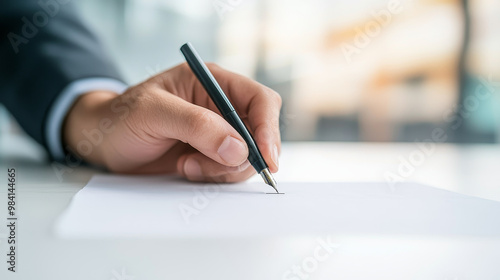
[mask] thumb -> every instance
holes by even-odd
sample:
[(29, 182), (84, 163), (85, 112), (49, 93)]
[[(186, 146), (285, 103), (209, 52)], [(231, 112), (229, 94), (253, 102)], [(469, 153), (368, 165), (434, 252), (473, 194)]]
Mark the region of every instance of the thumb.
[[(228, 166), (239, 166), (248, 158), (248, 149), (246, 144), (242, 138), (230, 124), (218, 114), (210, 110), (190, 103), (176, 96), (171, 95), (167, 98), (170, 99), (169, 105), (168, 116), (162, 118), (166, 125), (162, 125), (160, 133), (166, 137), (177, 139), (190, 145), (206, 156), (221, 164)], [(161, 110), (163, 116), (165, 109)]]

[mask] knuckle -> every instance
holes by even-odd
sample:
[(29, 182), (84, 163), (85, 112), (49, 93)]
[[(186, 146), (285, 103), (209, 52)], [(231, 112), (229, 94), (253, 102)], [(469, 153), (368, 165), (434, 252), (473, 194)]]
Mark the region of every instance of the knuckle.
[(131, 113), (134, 115), (141, 116), (146, 113), (153, 112), (155, 108), (160, 102), (159, 102), (161, 98), (156, 90), (154, 90), (146, 86), (139, 86), (133, 93), (132, 99), (135, 106), (131, 106)]
[(262, 90), (261, 94), (265, 99), (266, 101), (272, 103), (270, 104), (275, 104), (280, 107), (282, 106), (282, 97), (275, 91), (268, 87), (264, 86), (262, 86)]
[(272, 90), (270, 90), (270, 95), (273, 101), (281, 107), (282, 103), (282, 97), (276, 92)]
[(136, 86), (135, 86), (129, 94), (129, 98), (136, 106), (133, 107), (139, 107), (143, 105), (148, 105), (150, 104), (150, 100), (156, 97), (156, 91), (149, 87), (148, 85), (144, 84), (140, 84)]
[(125, 99), (124, 104), (127, 108), (127, 116), (124, 123), (129, 128), (136, 133), (140, 134), (143, 132), (147, 132), (151, 135), (156, 135), (155, 131), (160, 127), (156, 123), (152, 124), (151, 120), (155, 119), (156, 115), (160, 114), (166, 109), (160, 93), (152, 87), (142, 85), (140, 86), (136, 86), (130, 94), (129, 98)]

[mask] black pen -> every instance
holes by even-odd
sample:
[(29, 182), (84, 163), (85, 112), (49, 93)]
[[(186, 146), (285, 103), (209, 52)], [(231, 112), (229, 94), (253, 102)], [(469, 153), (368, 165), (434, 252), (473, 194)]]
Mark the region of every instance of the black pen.
[(249, 151), (248, 160), (255, 169), (262, 177), (267, 184), (274, 188), (277, 193), (279, 193), (276, 186), (276, 182), (270, 172), (268, 166), (264, 160), (261, 153), (256, 144), (252, 136), (230, 102), (226, 95), (221, 88), (218, 83), (204, 63), (196, 51), (190, 43), (185, 43), (180, 49), (190, 67), (209, 95), (222, 115), (229, 124), (234, 127), (236, 131), (240, 134), (247, 144)]

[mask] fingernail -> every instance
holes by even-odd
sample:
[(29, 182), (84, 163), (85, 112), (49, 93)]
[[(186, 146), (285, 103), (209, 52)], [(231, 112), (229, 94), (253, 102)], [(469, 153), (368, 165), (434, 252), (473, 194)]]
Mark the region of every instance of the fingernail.
[(227, 136), (220, 146), (217, 152), (222, 159), (227, 163), (231, 165), (237, 165), (242, 164), (247, 157), (248, 153), (247, 149), (246, 144), (231, 136)]
[(274, 163), (275, 163), (276, 167), (279, 167), (279, 162), (278, 158), (279, 156), (278, 149), (277, 145), (273, 145), (275, 146), (273, 147), (271, 156)]
[(199, 178), (203, 176), (200, 164), (199, 165), (198, 161), (192, 158), (188, 158), (185, 163), (184, 166), (184, 171), (187, 177), (190, 177)]

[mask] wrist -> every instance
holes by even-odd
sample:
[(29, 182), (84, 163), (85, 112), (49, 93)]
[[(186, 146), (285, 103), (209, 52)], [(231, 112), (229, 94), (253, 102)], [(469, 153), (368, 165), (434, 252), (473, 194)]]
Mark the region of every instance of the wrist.
[(104, 135), (96, 133), (100, 128), (101, 123), (109, 114), (111, 101), (119, 94), (108, 91), (93, 91), (82, 95), (76, 100), (67, 115), (64, 121), (62, 134), (65, 150), (74, 154), (80, 157), (91, 164), (100, 165), (104, 165), (103, 151), (104, 141)]

